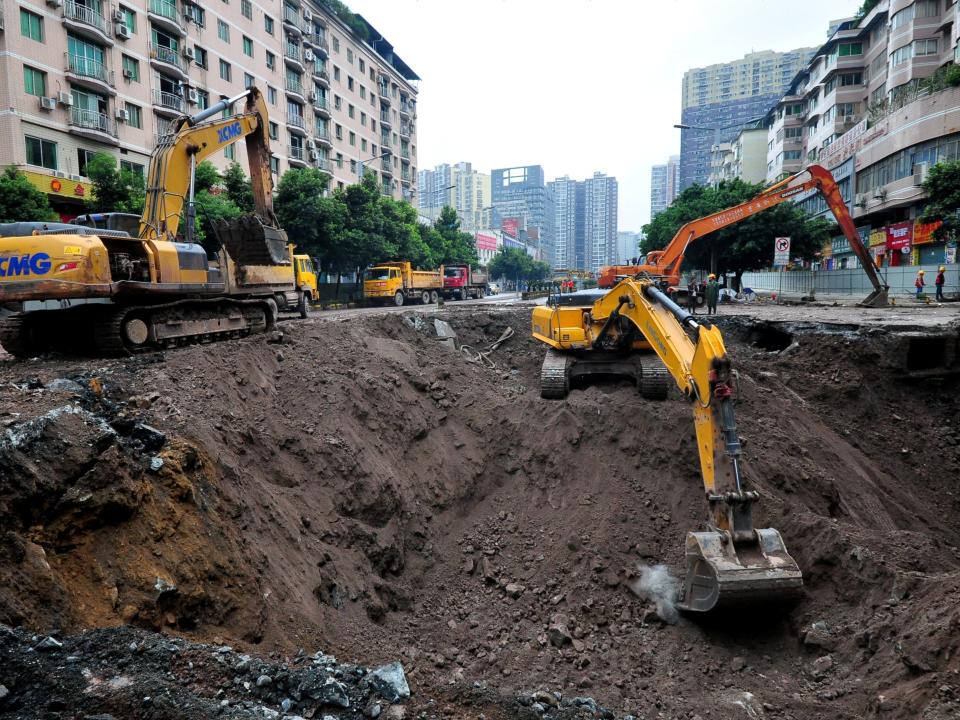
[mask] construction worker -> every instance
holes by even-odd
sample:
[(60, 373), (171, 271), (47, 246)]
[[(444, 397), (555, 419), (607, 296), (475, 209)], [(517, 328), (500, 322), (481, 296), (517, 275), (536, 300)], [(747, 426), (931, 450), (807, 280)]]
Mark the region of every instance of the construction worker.
[(707, 306), (707, 315), (717, 314), (717, 303), (719, 295), (719, 283), (717, 282), (716, 275), (712, 273), (708, 277), (708, 281), (706, 285), (705, 294)]
[(696, 314), (697, 299), (698, 291), (698, 286), (695, 280), (691, 280), (688, 286), (688, 308), (692, 316)]
[(945, 283), (945, 266), (940, 266), (935, 280), (936, 292), (936, 302), (943, 302), (943, 287)]
[(915, 281), (916, 295), (916, 299), (920, 300), (920, 297), (923, 292), (925, 285), (925, 281), (924, 277), (925, 271), (922, 269), (920, 269), (917, 274)]

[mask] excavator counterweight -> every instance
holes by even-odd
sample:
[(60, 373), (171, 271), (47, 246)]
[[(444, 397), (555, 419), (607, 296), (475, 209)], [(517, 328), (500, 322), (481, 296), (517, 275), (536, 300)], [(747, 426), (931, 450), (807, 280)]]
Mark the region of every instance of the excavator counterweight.
[(734, 416), (733, 371), (718, 327), (700, 324), (649, 280), (624, 279), (606, 294), (573, 294), (533, 309), (533, 336), (548, 346), (542, 372), (541, 395), (546, 398), (561, 399), (569, 392), (572, 379), (598, 375), (620, 375), (634, 380), (644, 398), (664, 399), (669, 376), (692, 406), (703, 485), (709, 511), (707, 529), (688, 533), (685, 552), (686, 574), (677, 606), (684, 610), (700, 613), (743, 602), (770, 602), (795, 595), (803, 585), (802, 575), (777, 530), (753, 528), (752, 507), (760, 493), (746, 489), (741, 464), (741, 446)]

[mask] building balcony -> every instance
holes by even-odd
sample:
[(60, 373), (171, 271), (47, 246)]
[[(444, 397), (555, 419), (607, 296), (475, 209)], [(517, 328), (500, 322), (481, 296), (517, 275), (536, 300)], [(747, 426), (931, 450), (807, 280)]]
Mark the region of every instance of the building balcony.
[(311, 97), (312, 98), (311, 103), (316, 114), (326, 118), (330, 118), (330, 113), (327, 97), (314, 92)]
[(389, 93), (389, 87), (387, 83), (380, 81), (382, 82), (378, 82), (378, 93), (382, 101), (385, 101), (389, 104), (391, 101)]
[(329, 57), (329, 44), (325, 36), (314, 33), (305, 35), (305, 41), (315, 48), (321, 51), (325, 56)]
[(175, 48), (164, 46), (151, 42), (150, 47), (150, 57), (151, 65), (161, 70), (167, 70), (174, 69), (181, 77), (181, 79), (187, 79), (187, 67)]
[(76, 107), (71, 107), (68, 122), (68, 128), (69, 132), (92, 139), (113, 144), (118, 144), (116, 129), (114, 123), (106, 114)]
[(314, 64), (314, 65), (311, 71), (314, 79), (320, 82), (327, 88), (331, 87), (328, 73), (322, 64)]
[(299, 12), (285, 5), (284, 4), (283, 15), (283, 20), (284, 28), (291, 31), (299, 37), (303, 34), (303, 27), (301, 18)]
[(833, 126), (833, 132), (839, 135), (844, 134), (856, 125), (859, 119), (856, 115), (851, 115), (847, 116), (837, 116), (834, 121)]
[(380, 144), (382, 148), (390, 148), (392, 144), (389, 136), (386, 135), (381, 136)]
[(381, 159), (381, 169), (384, 174), (388, 174), (392, 176), (394, 171), (393, 169), (392, 158), (389, 156)]
[(380, 112), (379, 116), (380, 124), (388, 126), (392, 126), (392, 122), (390, 118), (390, 112), (383, 108)]
[(185, 26), (181, 24), (181, 20), (177, 10), (176, 3), (171, 0), (149, 0), (147, 9), (148, 13), (148, 20), (160, 28), (165, 29), (176, 34), (181, 37), (186, 36), (186, 31)]
[(163, 91), (155, 88), (152, 93), (152, 101), (156, 114), (163, 115), (169, 117), (178, 117), (184, 113), (184, 100), (180, 95), (173, 93)]
[(102, 14), (94, 9), (77, 3), (72, 0), (65, 0), (63, 7), (63, 23), (70, 31), (93, 40), (98, 43), (112, 46), (114, 42), (110, 33), (110, 25)]
[(328, 147), (332, 147), (332, 140), (330, 136), (328, 131), (320, 128), (316, 128), (313, 136), (318, 144), (324, 145)]
[(297, 132), (306, 135), (306, 125), (304, 117), (301, 115), (293, 113), (288, 113), (286, 117), (286, 124), (291, 131)]
[(288, 148), (288, 160), (291, 165), (302, 167), (307, 167), (308, 163), (306, 159), (306, 152), (303, 146), (290, 145)]
[(331, 172), (331, 164), (329, 158), (319, 157), (315, 163), (316, 167), (321, 170), (327, 172)]
[(413, 128), (412, 124), (406, 123), (401, 123), (399, 133), (401, 137), (405, 138), (409, 138), (413, 133)]
[(290, 66), (295, 68), (301, 72), (305, 70), (302, 57), (301, 49), (299, 44), (287, 42), (284, 46), (284, 61)]
[(401, 181), (405, 184), (410, 184), (412, 177), (410, 172), (404, 169), (401, 173)]
[(411, 103), (407, 100), (401, 99), (399, 106), (399, 110), (402, 116), (407, 116), (408, 119), (412, 113), (412, 107)]
[(285, 81), (285, 90), (288, 95), (292, 95), (296, 99), (298, 99), (302, 102), (306, 102), (306, 97), (304, 87), (299, 81), (288, 78)]
[(114, 73), (106, 68), (103, 63), (92, 58), (78, 55), (72, 55), (68, 53), (66, 63), (66, 76), (71, 83), (83, 86), (110, 95), (115, 95), (114, 82)]
[(403, 149), (402, 147), (400, 154), (402, 162), (403, 161), (409, 161), (410, 157), (409, 151), (408, 148), (404, 147)]

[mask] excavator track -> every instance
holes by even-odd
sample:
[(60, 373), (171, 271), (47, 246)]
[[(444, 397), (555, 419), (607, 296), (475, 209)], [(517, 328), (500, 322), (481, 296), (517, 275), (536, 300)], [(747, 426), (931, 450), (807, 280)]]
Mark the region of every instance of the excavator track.
[(566, 397), (569, 391), (569, 382), (570, 368), (572, 364), (570, 357), (551, 348), (547, 350), (541, 369), (540, 382), (541, 397), (545, 399), (562, 399)]
[(36, 349), (30, 337), (28, 320), (26, 313), (15, 313), (0, 319), (0, 343), (7, 352), (16, 357), (25, 358), (36, 354)]
[(657, 355), (645, 356), (640, 359), (641, 371), (641, 376), (639, 380), (639, 390), (642, 397), (651, 400), (666, 400), (672, 380), (666, 367)]

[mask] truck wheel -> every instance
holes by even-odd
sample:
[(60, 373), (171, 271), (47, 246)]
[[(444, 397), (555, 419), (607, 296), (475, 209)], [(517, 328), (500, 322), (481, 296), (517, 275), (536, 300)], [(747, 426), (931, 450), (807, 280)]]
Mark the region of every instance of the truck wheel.
[(430, 292), (430, 302), (433, 304), (438, 304), (439, 294), (436, 290)]
[(311, 298), (309, 292), (303, 292), (301, 295), (297, 310), (301, 319), (306, 319), (310, 313), (311, 307)]
[(399, 306), (403, 306), (405, 298), (401, 291), (397, 291), (394, 297), (394, 304), (399, 307)]
[(420, 297), (421, 304), (426, 305), (430, 303), (430, 292), (427, 290), (423, 290)]
[(469, 294), (467, 290), (468, 289), (463, 288), (458, 291), (458, 299), (462, 301), (462, 300), (466, 300), (469, 299)]

